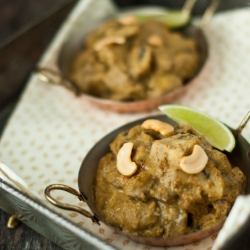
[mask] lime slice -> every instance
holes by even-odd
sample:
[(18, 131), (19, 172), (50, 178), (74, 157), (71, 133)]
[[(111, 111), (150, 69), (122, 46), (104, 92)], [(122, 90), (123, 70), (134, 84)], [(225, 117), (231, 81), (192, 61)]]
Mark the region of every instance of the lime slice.
[(163, 105), (158, 107), (161, 111), (173, 120), (179, 123), (183, 123), (190, 124), (197, 133), (203, 135), (209, 141), (211, 145), (220, 150), (224, 150), (230, 152), (234, 149), (235, 145), (235, 138), (233, 134), (229, 128), (214, 118), (206, 114), (189, 107), (178, 105)]
[(160, 21), (164, 23), (170, 28), (174, 29), (175, 28), (180, 28), (188, 24), (190, 20), (190, 15), (185, 14), (183, 11), (179, 10), (175, 10), (171, 11), (166, 11), (165, 13), (153, 14), (139, 13), (135, 13), (135, 15), (139, 21), (145, 21), (153, 18)]

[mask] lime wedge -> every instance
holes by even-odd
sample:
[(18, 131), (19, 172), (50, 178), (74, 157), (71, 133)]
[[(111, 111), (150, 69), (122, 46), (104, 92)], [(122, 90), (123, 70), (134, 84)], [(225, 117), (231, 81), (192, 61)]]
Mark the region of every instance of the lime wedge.
[(185, 14), (183, 11), (179, 10), (175, 10), (171, 11), (166, 11), (165, 13), (153, 14), (139, 13), (135, 13), (135, 15), (139, 21), (143, 22), (149, 19), (153, 19), (153, 18), (160, 21), (164, 23), (170, 28), (174, 29), (175, 28), (180, 28), (188, 24), (190, 20), (190, 15)]
[(173, 120), (179, 123), (185, 123), (191, 125), (196, 132), (203, 135), (209, 141), (211, 145), (220, 150), (224, 150), (230, 152), (234, 149), (235, 145), (235, 138), (231, 130), (225, 125), (214, 118), (206, 114), (189, 107), (178, 105), (163, 105), (158, 107), (161, 111)]

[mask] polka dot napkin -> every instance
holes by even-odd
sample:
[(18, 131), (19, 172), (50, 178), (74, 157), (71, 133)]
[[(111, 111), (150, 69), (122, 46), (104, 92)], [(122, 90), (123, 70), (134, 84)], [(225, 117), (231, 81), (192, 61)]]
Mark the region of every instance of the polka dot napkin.
[[(48, 85), (40, 81), (35, 74), (32, 74), (20, 101), (5, 130), (0, 143), (0, 160), (14, 172), (44, 201), (43, 192), (47, 185), (57, 183), (65, 184), (77, 189), (77, 175), (82, 161), (92, 146), (106, 134), (119, 126), (142, 117), (161, 113), (156, 110), (148, 112), (133, 114), (120, 114), (95, 107), (83, 98), (77, 98), (70, 92), (62, 87)], [(233, 128), (237, 127), (250, 108), (250, 90), (249, 86), (250, 76), (250, 45), (249, 41), (250, 33), (250, 8), (245, 8), (216, 14), (204, 29), (209, 45), (209, 57), (203, 70), (190, 86), (185, 94), (177, 99), (174, 103), (190, 106), (205, 112), (224, 122)], [(88, 20), (93, 20), (108, 15), (116, 10), (109, 0), (104, 1), (84, 0), (79, 2), (63, 25), (40, 61), (40, 65), (56, 69), (56, 59), (61, 45), (70, 35), (73, 30)], [(57, 212), (76, 223), (82, 228), (95, 234), (119, 249), (159, 249), (134, 242), (103, 225), (101, 227), (93, 226), (91, 221), (79, 214), (54, 208)], [(216, 238), (216, 234), (199, 242), (186, 246), (172, 247), (163, 249), (187, 250), (196, 249), (211, 249)], [(87, 209), (86, 205), (75, 198), (58, 191), (56, 198), (61, 201), (78, 205)], [(250, 142), (250, 123), (243, 130), (243, 136)]]

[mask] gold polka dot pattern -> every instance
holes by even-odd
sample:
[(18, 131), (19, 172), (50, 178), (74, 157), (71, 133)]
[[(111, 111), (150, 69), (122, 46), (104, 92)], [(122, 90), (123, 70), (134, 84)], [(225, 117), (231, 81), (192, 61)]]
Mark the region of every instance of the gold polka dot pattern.
[[(158, 110), (136, 114), (119, 114), (100, 109), (92, 105), (82, 98), (77, 98), (71, 93), (61, 87), (47, 85), (39, 81), (36, 76), (32, 75), (18, 106), (7, 125), (0, 144), (0, 160), (3, 162), (28, 183), (29, 187), (37, 193), (44, 200), (43, 192), (46, 186), (55, 183), (62, 183), (77, 189), (77, 175), (82, 161), (92, 146), (107, 133), (123, 124), (148, 115), (159, 114)], [(245, 114), (250, 110), (249, 85), (250, 73), (249, 69), (250, 61), (250, 44), (248, 40), (250, 33), (250, 9), (232, 11), (215, 15), (204, 31), (207, 37), (210, 51), (208, 60), (204, 69), (187, 90), (185, 95), (177, 99), (175, 103), (191, 106), (207, 113), (235, 128), (239, 125)], [(134, 242), (105, 226), (94, 226), (90, 220), (76, 213), (53, 208), (61, 215), (73, 221), (80, 227), (94, 234), (119, 249), (160, 249)], [(44, 55), (41, 64), (55, 68), (55, 59), (58, 53), (60, 45), (66, 38), (65, 34), (69, 34), (72, 23), (79, 25), (83, 18), (90, 18), (79, 14), (88, 12), (82, 7), (81, 11), (77, 9), (77, 18), (68, 20)], [(185, 250), (211, 249), (217, 235), (213, 236), (199, 242), (185, 246), (175, 247), (165, 247), (161, 249)], [(58, 200), (88, 208), (83, 202), (79, 202), (77, 198), (58, 191), (55, 196)], [(250, 123), (242, 132), (246, 139), (250, 142)], [(106, 13), (111, 11), (107, 6)]]

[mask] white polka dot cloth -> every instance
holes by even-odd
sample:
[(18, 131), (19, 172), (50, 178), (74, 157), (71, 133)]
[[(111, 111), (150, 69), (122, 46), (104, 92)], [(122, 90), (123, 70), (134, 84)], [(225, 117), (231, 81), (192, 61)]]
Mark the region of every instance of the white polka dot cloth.
[[(19, 177), (46, 203), (43, 193), (46, 186), (50, 184), (59, 183), (65, 184), (77, 189), (77, 175), (82, 161), (91, 147), (106, 134), (119, 126), (142, 117), (161, 113), (156, 110), (148, 112), (133, 114), (121, 114), (97, 108), (82, 98), (77, 98), (67, 90), (61, 87), (48, 85), (38, 80), (37, 76), (32, 73), (26, 88), (18, 105), (7, 125), (0, 143), (0, 160)], [(216, 14), (204, 29), (209, 45), (209, 58), (203, 70), (190, 86), (185, 94), (173, 103), (190, 106), (205, 112), (224, 122), (233, 128), (237, 127), (250, 108), (250, 44), (249, 40), (250, 34), (250, 8), (245, 8)], [(40, 64), (56, 69), (55, 61), (61, 44), (69, 36), (73, 28), (78, 27), (87, 20), (96, 19), (111, 13), (116, 10), (109, 0), (102, 1), (84, 0), (77, 4), (49, 47), (41, 60)], [(55, 208), (58, 213), (75, 222), (82, 228), (95, 234), (102, 238), (118, 249), (161, 249), (134, 242), (103, 225), (101, 227), (93, 226), (90, 220), (74, 212), (70, 212)], [(162, 249), (186, 250), (211, 249), (216, 238), (216, 234), (197, 243), (178, 247), (166, 247)], [(58, 191), (57, 199), (82, 206), (86, 208), (86, 205), (75, 198)], [(243, 136), (250, 142), (250, 123), (243, 129)]]

